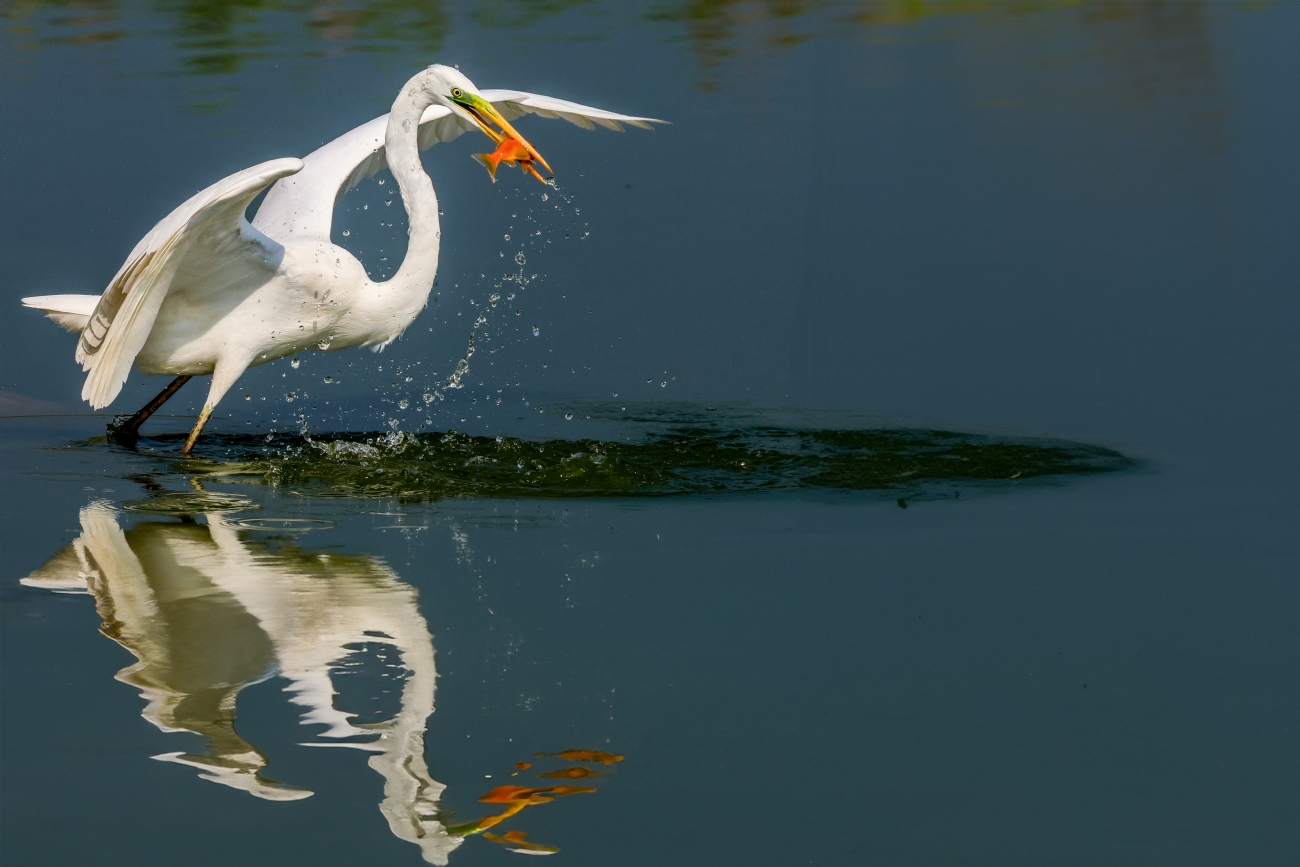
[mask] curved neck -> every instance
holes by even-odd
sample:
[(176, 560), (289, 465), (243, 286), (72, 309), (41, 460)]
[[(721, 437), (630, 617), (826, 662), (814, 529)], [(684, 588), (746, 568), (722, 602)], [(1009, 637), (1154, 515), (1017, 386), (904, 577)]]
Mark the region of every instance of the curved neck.
[(394, 104), (389, 116), (385, 138), (387, 163), (397, 183), (410, 222), (407, 252), (399, 269), (382, 287), (395, 289), (404, 297), (416, 302), (413, 313), (423, 307), (436, 275), (440, 243), (438, 203), (433, 186), (420, 161), (418, 145), (419, 122), (425, 109), (435, 101), (422, 88), (408, 84)]

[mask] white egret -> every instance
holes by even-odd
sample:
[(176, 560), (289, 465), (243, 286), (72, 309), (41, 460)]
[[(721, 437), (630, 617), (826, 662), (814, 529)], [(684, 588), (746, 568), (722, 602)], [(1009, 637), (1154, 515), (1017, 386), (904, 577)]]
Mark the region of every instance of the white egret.
[[(80, 336), (75, 357), (87, 373), (81, 396), (98, 410), (117, 397), (133, 364), (145, 373), (173, 375), (177, 378), (114, 433), (119, 442), (134, 442), (140, 425), (194, 375), (212, 375), (209, 394), (181, 453), (189, 453), (219, 401), (248, 367), (307, 350), (334, 350), (363, 345), (381, 349), (404, 332), (426, 303), (436, 275), (440, 242), (438, 200), (420, 162), (419, 151), (478, 127), (498, 146), (508, 137), (523, 169), (535, 173), (534, 162), (550, 167), (507, 121), (529, 113), (562, 118), (591, 130), (595, 124), (618, 130), (621, 122), (648, 129), (656, 119), (626, 116), (548, 97), (516, 91), (480, 91), (457, 69), (434, 64), (406, 82), (388, 114), (357, 128), (303, 158), (275, 159), (236, 173), (198, 193), (162, 220), (139, 242), (102, 295), (60, 295), (23, 298), (24, 302)], [(386, 282), (371, 281), (355, 256), (330, 241), (334, 203), (344, 192), (387, 166), (396, 180), (409, 220), (409, 250), (397, 271)], [(251, 224), (243, 216), (252, 199), (273, 183)]]

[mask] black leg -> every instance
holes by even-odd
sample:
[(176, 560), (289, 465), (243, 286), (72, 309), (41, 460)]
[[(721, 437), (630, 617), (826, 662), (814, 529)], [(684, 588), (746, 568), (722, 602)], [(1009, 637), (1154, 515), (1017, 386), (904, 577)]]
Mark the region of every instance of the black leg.
[(162, 391), (139, 411), (124, 421), (120, 421), (120, 417), (110, 424), (107, 432), (109, 440), (128, 447), (134, 446), (138, 440), (140, 426), (184, 385), (192, 377), (189, 375), (181, 375), (168, 384)]

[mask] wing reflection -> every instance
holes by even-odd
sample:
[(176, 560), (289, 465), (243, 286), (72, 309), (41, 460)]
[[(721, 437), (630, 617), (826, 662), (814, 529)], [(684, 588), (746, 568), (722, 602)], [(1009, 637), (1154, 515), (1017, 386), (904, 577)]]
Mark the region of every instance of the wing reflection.
[[(377, 558), (308, 552), (290, 545), (276, 549), (241, 538), (222, 513), (206, 514), (207, 523), (143, 521), (124, 532), (111, 506), (97, 502), (81, 510), (81, 535), (21, 583), (54, 591), (90, 593), (102, 619), (102, 632), (136, 656), (138, 661), (118, 673), (117, 678), (138, 688), (147, 702), (143, 716), (164, 732), (187, 731), (204, 737), (206, 753), (170, 753), (153, 757), (198, 768), (201, 777), (272, 801), (310, 797), (312, 791), (264, 776), (268, 758), (235, 731), (236, 701), (243, 688), (279, 675), (287, 679), (292, 702), (303, 707), (302, 723), (327, 726), (313, 746), (345, 746), (373, 752), (368, 762), (385, 780), (381, 809), (395, 835), (419, 846), (426, 861), (442, 865), (465, 837), (446, 833), (437, 801), (446, 786), (431, 779), (424, 757), (425, 725), (433, 710), (436, 673), (432, 638), (417, 605), (417, 592)], [(359, 724), (355, 715), (336, 708), (333, 675), (360, 649), (378, 644), (396, 651), (404, 677), (397, 714), (379, 722)]]

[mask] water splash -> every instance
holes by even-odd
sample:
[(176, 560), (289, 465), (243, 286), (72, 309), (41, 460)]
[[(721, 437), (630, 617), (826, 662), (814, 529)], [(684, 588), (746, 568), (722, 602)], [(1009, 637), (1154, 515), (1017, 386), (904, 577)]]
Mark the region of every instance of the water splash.
[(463, 378), (469, 369), (469, 362), (475, 353), (476, 348), (473, 335), (471, 335), (468, 342), (466, 353), (457, 363), (454, 370), (445, 383), (444, 387), (450, 389), (459, 389), (463, 387)]

